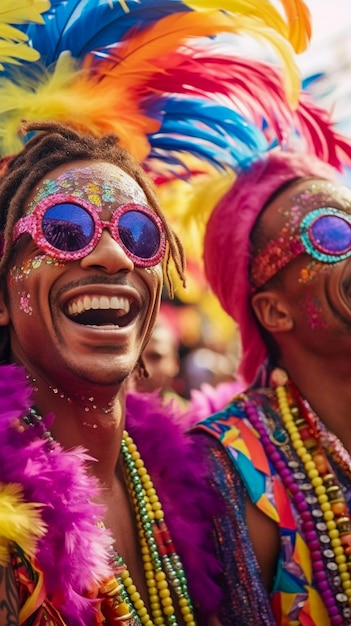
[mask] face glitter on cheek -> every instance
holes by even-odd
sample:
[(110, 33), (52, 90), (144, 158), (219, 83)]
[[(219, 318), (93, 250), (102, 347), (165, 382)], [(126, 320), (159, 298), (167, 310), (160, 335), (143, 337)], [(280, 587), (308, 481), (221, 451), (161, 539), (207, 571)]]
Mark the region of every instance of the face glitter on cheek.
[(302, 284), (305, 284), (318, 276), (322, 273), (326, 274), (330, 274), (332, 270), (330, 264), (323, 263), (312, 260), (308, 265), (300, 270), (300, 276), (298, 282)]
[(312, 330), (321, 329), (327, 329), (328, 327), (327, 321), (325, 319), (322, 305), (318, 297), (307, 294), (301, 301), (302, 311), (303, 309), (308, 325)]
[(28, 261), (20, 266), (14, 265), (9, 271), (9, 284), (13, 284), (24, 280), (35, 270), (41, 268), (43, 264), (55, 267), (63, 268), (66, 264), (47, 255), (38, 255)]
[(33, 310), (29, 303), (30, 299), (30, 295), (29, 293), (21, 292), (23, 293), (18, 295), (20, 295), (20, 310), (29, 315), (32, 315), (33, 311)]

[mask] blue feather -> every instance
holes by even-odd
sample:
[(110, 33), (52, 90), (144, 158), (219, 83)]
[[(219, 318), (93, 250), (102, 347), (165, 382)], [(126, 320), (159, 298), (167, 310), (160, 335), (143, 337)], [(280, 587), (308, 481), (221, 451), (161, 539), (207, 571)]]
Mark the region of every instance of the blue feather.
[(317, 72), (319, 73), (312, 74), (303, 78), (302, 83), (302, 89), (304, 90), (308, 90), (311, 85), (318, 81), (325, 76), (325, 74), (321, 72)]
[(130, 29), (143, 29), (164, 17), (179, 12), (187, 12), (192, 10), (179, 0), (125, 0), (129, 10), (127, 14), (119, 0), (52, 0), (51, 7), (44, 15), (45, 25), (28, 24), (21, 28), (27, 34), (34, 48), (38, 50), (46, 66), (50, 65), (55, 62), (61, 53), (68, 50), (74, 58), (81, 58), (88, 53), (114, 44), (122, 39)]
[(257, 153), (267, 150), (268, 144), (264, 134), (255, 126), (250, 124), (238, 113), (224, 106), (197, 100), (173, 98), (163, 103), (163, 118), (161, 126), (158, 132), (149, 136), (149, 140), (151, 147), (150, 159), (157, 158), (168, 163), (178, 164), (182, 162), (181, 154), (187, 152), (207, 161), (218, 167), (235, 167), (251, 158)]
[(246, 118), (236, 111), (228, 107), (197, 97), (193, 98), (183, 97), (171, 97), (163, 101), (162, 112), (163, 118), (162, 125), (167, 124), (172, 119), (174, 123), (187, 124), (192, 119), (192, 124), (200, 125), (209, 127), (226, 137), (226, 142), (234, 140), (242, 142), (251, 145), (256, 145), (259, 137), (265, 142), (263, 135), (256, 125), (250, 124)]
[[(154, 135), (152, 139), (152, 147), (148, 159), (149, 161), (156, 160), (160, 163), (160, 170), (162, 171), (165, 163), (177, 165), (183, 165), (182, 154), (189, 154), (209, 163), (219, 169), (223, 169), (227, 167), (234, 168), (242, 167), (247, 161), (251, 161), (255, 159), (259, 153), (247, 151), (242, 153), (238, 150), (234, 151), (229, 149), (220, 151), (214, 146), (196, 143), (196, 138), (189, 140), (165, 137), (161, 137)], [(156, 171), (154, 164), (152, 169)]]

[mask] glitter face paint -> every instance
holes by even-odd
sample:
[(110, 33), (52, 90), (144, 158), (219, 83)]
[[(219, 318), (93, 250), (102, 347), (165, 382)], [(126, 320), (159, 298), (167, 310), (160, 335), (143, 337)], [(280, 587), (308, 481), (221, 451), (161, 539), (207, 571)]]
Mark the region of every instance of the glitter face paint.
[(20, 310), (29, 315), (32, 315), (33, 311), (33, 310), (29, 303), (30, 299), (30, 294), (28, 293), (23, 292), (20, 296)]
[(312, 260), (308, 265), (300, 270), (299, 283), (305, 284), (312, 280), (323, 272), (324, 273), (330, 273), (331, 269), (330, 264), (322, 263)]
[(307, 293), (301, 302), (302, 309), (304, 312), (306, 320), (311, 330), (322, 329), (327, 329), (328, 327), (327, 321), (325, 319), (323, 311), (323, 307), (318, 297), (312, 295)]
[(66, 264), (47, 255), (38, 255), (30, 259), (24, 264), (20, 266), (14, 265), (9, 271), (9, 284), (13, 285), (16, 282), (22, 281), (31, 274), (32, 271), (41, 267), (43, 263), (50, 265), (54, 267), (64, 267)]
[[(65, 264), (47, 255), (37, 255), (22, 265), (19, 266), (15, 265), (10, 268), (8, 276), (9, 286), (15, 288), (17, 283), (24, 283), (27, 278), (29, 277), (32, 272), (42, 267), (44, 263), (49, 266), (63, 268)], [(29, 315), (32, 315), (33, 311), (32, 307), (29, 305), (30, 295), (24, 291), (17, 291), (17, 294), (20, 298), (20, 310)]]
[(93, 204), (99, 213), (103, 208), (107, 208), (111, 211), (115, 210), (116, 206), (113, 207), (109, 206), (117, 202), (117, 198), (116, 193), (124, 192), (129, 194), (130, 202), (141, 203), (145, 203), (145, 197), (141, 189), (136, 189), (130, 198), (131, 191), (126, 178), (121, 176), (116, 172), (113, 176), (110, 170), (108, 174), (109, 182), (106, 182), (106, 175), (104, 166), (95, 166), (93, 171), (90, 167), (78, 168), (72, 171), (65, 172), (54, 179), (47, 178), (43, 180), (37, 188), (34, 196), (28, 205), (24, 215), (30, 215), (40, 201), (54, 194), (66, 193), (77, 198), (82, 198)]
[[(351, 192), (347, 189), (327, 181), (314, 181), (302, 192), (292, 196), (289, 203), (280, 209), (280, 214), (286, 217), (286, 221), (277, 238), (272, 239), (265, 248), (257, 253), (252, 262), (251, 273), (251, 281), (254, 289), (258, 289), (268, 282), (272, 277), (300, 254), (306, 253), (312, 256), (316, 255), (318, 260), (326, 260), (328, 264), (338, 262), (346, 256), (324, 255), (320, 251), (316, 251), (313, 240), (306, 242), (307, 237), (302, 236), (301, 225), (305, 220), (309, 220), (308, 216), (315, 210), (317, 217), (330, 216), (334, 219), (336, 213), (340, 216), (345, 215), (345, 221), (349, 222), (349, 216), (351, 212)], [(351, 250), (347, 255), (351, 255)]]

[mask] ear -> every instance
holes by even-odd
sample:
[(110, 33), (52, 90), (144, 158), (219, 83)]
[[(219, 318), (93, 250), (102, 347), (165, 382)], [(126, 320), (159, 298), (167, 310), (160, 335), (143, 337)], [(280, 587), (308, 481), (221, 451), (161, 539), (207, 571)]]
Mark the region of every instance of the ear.
[(252, 307), (258, 320), (262, 326), (268, 332), (273, 334), (274, 333), (286, 332), (292, 329), (294, 325), (294, 322), (289, 309), (281, 295), (272, 290), (273, 291), (267, 291), (259, 292), (254, 295), (251, 301)]
[(8, 326), (10, 322), (10, 316), (8, 307), (6, 301), (6, 295), (4, 291), (3, 287), (0, 283), (0, 326)]

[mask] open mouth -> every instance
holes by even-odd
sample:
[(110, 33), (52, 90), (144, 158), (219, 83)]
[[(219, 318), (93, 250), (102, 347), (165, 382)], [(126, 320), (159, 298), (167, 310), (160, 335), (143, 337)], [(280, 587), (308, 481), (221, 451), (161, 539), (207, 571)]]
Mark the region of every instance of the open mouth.
[(75, 298), (67, 304), (65, 312), (66, 316), (73, 322), (83, 325), (100, 327), (105, 326), (122, 327), (126, 326), (133, 320), (137, 313), (137, 308), (136, 304), (130, 302), (127, 298), (114, 296), (112, 297), (95, 295), (91, 296), (87, 295)]

